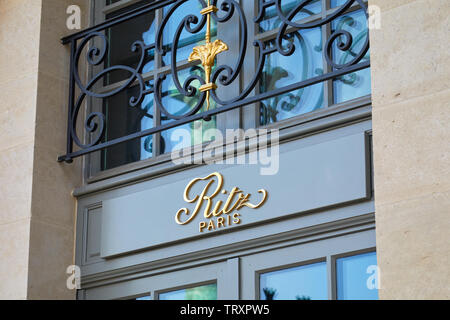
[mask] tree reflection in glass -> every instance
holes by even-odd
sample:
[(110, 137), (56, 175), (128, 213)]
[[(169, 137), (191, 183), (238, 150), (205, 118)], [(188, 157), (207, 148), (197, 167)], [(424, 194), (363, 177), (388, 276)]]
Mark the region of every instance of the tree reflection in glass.
[(260, 298), (264, 300), (325, 300), (328, 298), (326, 264), (325, 262), (322, 262), (286, 269), (265, 273), (260, 275)]
[(210, 284), (196, 287), (192, 288), (185, 289), (164, 293), (159, 294), (159, 300), (217, 300), (217, 284), (213, 283), (215, 284)]
[[(208, 136), (208, 130), (216, 127), (216, 118), (214, 115), (210, 121), (198, 120), (185, 125), (164, 131), (161, 135), (161, 153), (165, 153), (199, 144), (213, 140), (215, 137)], [(162, 102), (167, 108), (169, 112), (175, 115), (182, 115), (193, 109), (198, 100), (198, 96), (188, 97), (180, 93), (177, 89), (173, 81), (171, 73), (169, 74), (166, 81), (163, 84)], [(196, 74), (203, 78), (205, 76), (203, 68), (197, 65), (189, 68), (178, 71), (179, 82), (183, 84), (189, 76)], [(189, 133), (189, 137), (181, 137), (173, 133), (179, 129), (185, 129), (184, 133)], [(161, 122), (164, 124), (173, 121), (161, 114)], [(211, 109), (217, 108), (216, 103), (211, 98)], [(195, 81), (191, 84), (198, 89), (200, 85), (199, 81)], [(202, 108), (199, 112), (204, 112)]]

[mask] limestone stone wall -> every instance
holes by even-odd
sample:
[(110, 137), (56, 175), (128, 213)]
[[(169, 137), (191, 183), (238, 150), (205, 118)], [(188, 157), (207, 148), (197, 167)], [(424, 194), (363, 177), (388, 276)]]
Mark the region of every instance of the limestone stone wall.
[(70, 166), (56, 163), (57, 156), (65, 153), (69, 50), (60, 43), (61, 37), (72, 32), (66, 28), (66, 8), (73, 3), (82, 7), (82, 25), (88, 24), (87, 0), (0, 0), (0, 229), (0, 299), (73, 299), (76, 293), (66, 289), (66, 268), (73, 263), (74, 250), (75, 200), (71, 195), (73, 188), (81, 183), (80, 161)]
[(0, 0), (0, 90), (1, 94), (0, 107), (0, 299), (26, 299), (27, 295), (30, 229), (31, 217), (31, 201), (33, 170), (34, 146), (34, 133), (36, 113), (41, 5), (41, 1), (17, 0)]
[(381, 277), (380, 299), (450, 299), (450, 293), (450, 107), (450, 51), (448, 47), (450, 27), (450, 2), (446, 0), (370, 0), (369, 4), (381, 7), (381, 30), (370, 30), (372, 77), (374, 167), (377, 248)]

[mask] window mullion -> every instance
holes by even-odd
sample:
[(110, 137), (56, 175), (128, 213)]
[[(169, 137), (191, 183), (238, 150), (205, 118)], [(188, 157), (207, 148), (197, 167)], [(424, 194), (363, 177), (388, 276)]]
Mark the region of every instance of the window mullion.
[[(331, 23), (327, 23), (321, 27), (322, 37), (322, 56), (323, 70), (324, 74), (328, 73), (332, 71), (332, 67), (328, 63), (325, 58), (326, 52), (326, 40), (330, 37), (331, 33)], [(326, 108), (334, 104), (333, 93), (333, 80), (328, 80), (323, 83), (323, 87), (324, 91), (323, 93), (324, 97), (324, 103), (323, 107)], [(330, 0), (322, 1), (322, 19), (326, 18), (328, 10), (330, 9)]]
[[(161, 149), (161, 131), (153, 136), (152, 142), (153, 144), (152, 153), (152, 157), (156, 157), (161, 154), (162, 150)], [(155, 46), (155, 56), (154, 54), (155, 59), (154, 63), (155, 67), (153, 79), (153, 83), (155, 84), (155, 82), (158, 77), (162, 67), (162, 57)], [(161, 125), (161, 111), (157, 107), (155, 102), (154, 105), (153, 111), (154, 117), (153, 126), (156, 127)], [(163, 8), (156, 11), (155, 21), (156, 19), (156, 31), (163, 20)], [(156, 40), (156, 34), (155, 36), (155, 42)]]
[[(259, 53), (257, 48), (255, 47), (250, 39), (256, 38), (257, 35), (256, 24), (252, 23), (248, 23), (248, 30), (247, 28), (249, 42), (247, 40), (247, 56), (244, 61), (243, 74), (240, 78), (240, 90), (242, 91), (248, 84), (256, 71), (257, 59)], [(241, 115), (242, 117), (242, 125), (243, 129), (256, 128), (259, 126), (260, 118), (259, 103), (255, 103), (255, 104), (243, 107)], [(256, 16), (258, 7), (257, 1), (252, 1), (242, 0), (241, 4), (246, 15), (252, 17)], [(257, 84), (249, 96), (259, 94), (259, 85)]]
[(327, 273), (328, 293), (328, 300), (336, 300), (336, 269), (335, 258), (332, 256), (328, 256), (326, 257), (327, 267)]
[[(236, 37), (236, 28), (227, 27), (231, 25), (240, 26), (236, 16), (233, 16), (230, 21), (217, 27), (217, 39), (221, 40), (227, 44), (230, 49), (226, 52), (217, 56), (216, 65), (228, 65), (233, 67), (238, 57), (239, 43), (239, 37)], [(216, 123), (217, 129), (221, 131), (224, 135), (227, 128), (239, 128), (241, 123), (240, 119), (241, 117), (239, 108), (235, 110), (223, 113), (216, 116)], [(238, 79), (228, 86), (218, 85), (217, 95), (224, 100), (228, 100), (238, 95), (240, 88)], [(239, 30), (238, 26), (237, 30)]]

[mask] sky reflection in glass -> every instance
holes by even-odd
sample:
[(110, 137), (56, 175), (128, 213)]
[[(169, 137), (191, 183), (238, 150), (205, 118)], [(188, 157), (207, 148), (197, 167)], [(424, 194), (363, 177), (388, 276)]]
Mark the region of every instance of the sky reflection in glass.
[(370, 290), (368, 284), (370, 281), (374, 271), (369, 267), (377, 265), (377, 261), (376, 252), (369, 253), (358, 255), (337, 259), (336, 263), (337, 283), (337, 298), (341, 300), (378, 300), (378, 290), (375, 288)]
[[(261, 92), (268, 92), (291, 84), (297, 82), (309, 79), (323, 74), (322, 45), (322, 40), (320, 27), (291, 34), (288, 41), (294, 42), (296, 49), (292, 56), (284, 56), (277, 52), (270, 54), (267, 58), (263, 71), (260, 89)], [(261, 102), (261, 124), (263, 125), (275, 122), (319, 109), (323, 107), (323, 83), (290, 92)], [(271, 41), (270, 46), (276, 45)]]
[[(345, 64), (352, 60), (361, 51), (368, 36), (368, 29), (366, 16), (362, 10), (360, 10), (350, 13), (348, 13), (336, 20), (332, 24), (333, 30), (344, 30), (350, 32), (353, 38), (353, 44), (349, 51), (342, 51), (336, 48), (339, 41), (345, 41), (345, 39), (338, 39), (334, 42), (333, 49), (333, 60), (339, 64)], [(367, 68), (360, 71), (342, 76), (333, 81), (334, 97), (334, 103), (338, 103), (350, 100), (367, 95), (371, 93), (371, 87), (370, 68)], [(368, 51), (360, 62), (368, 61), (370, 55)]]
[(263, 300), (325, 300), (328, 298), (327, 287), (327, 271), (325, 262), (321, 262), (312, 264), (261, 274), (260, 279), (260, 298)]

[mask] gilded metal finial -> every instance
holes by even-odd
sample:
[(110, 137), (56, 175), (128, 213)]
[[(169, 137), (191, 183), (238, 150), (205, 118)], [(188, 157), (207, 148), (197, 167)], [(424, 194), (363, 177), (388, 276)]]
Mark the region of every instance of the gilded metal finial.
[(202, 92), (206, 91), (207, 111), (210, 107), (210, 90), (214, 90), (218, 88), (214, 83), (210, 82), (210, 79), (212, 68), (214, 65), (216, 56), (220, 53), (228, 50), (228, 46), (222, 41), (218, 39), (211, 43), (211, 13), (214, 12), (214, 13), (218, 11), (218, 8), (213, 5), (211, 5), (210, 0), (208, 0), (208, 6), (199, 12), (203, 15), (207, 15), (207, 27), (205, 41), (206, 41), (205, 45), (197, 46), (193, 48), (193, 51), (190, 55), (188, 59), (189, 62), (200, 60), (203, 67), (205, 71), (205, 85), (203, 85), (198, 89)]

